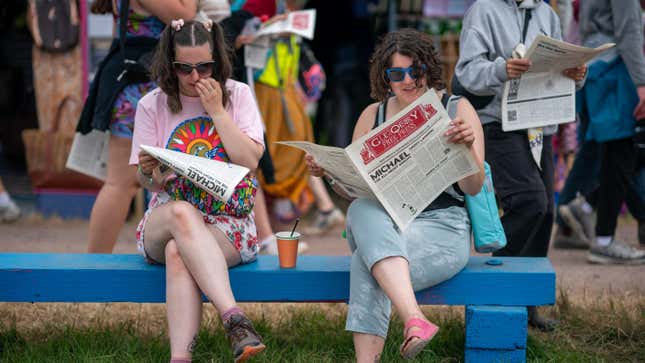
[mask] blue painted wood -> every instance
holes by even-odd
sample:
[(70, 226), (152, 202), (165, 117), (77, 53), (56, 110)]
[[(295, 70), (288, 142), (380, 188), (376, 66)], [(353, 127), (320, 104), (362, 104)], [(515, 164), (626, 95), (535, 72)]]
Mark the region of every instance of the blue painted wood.
[(508, 350), (491, 350), (483, 349), (465, 348), (465, 363), (526, 363), (526, 353), (524, 349)]
[(527, 331), (527, 307), (480, 306), (466, 306), (466, 329), (465, 344), (467, 348), (509, 350), (526, 349)]
[[(0, 253), (0, 302), (165, 302), (165, 272), (163, 267), (147, 265), (139, 255)], [(500, 258), (504, 263), (498, 267), (484, 264), (489, 257), (472, 255), (466, 268), (452, 279), (417, 294), (421, 304), (468, 305), (493, 305), (516, 306), (553, 304), (555, 300), (555, 272), (547, 258)], [(291, 301), (295, 302), (346, 301), (349, 295), (349, 270), (350, 258), (346, 256), (299, 256), (296, 269), (280, 269), (276, 256), (259, 256), (257, 262), (230, 269), (230, 279), (236, 299), (241, 302)]]
[(492, 258), (485, 256), (471, 256), (465, 269), (450, 280), (426, 290), (417, 293), (417, 300), (422, 304), (455, 305), (492, 305), (515, 306), (531, 306), (535, 301), (539, 305), (551, 305), (555, 303), (555, 271), (548, 258), (495, 257), (496, 260), (502, 260), (502, 265), (494, 266), (485, 263)]
[(81, 218), (88, 219), (96, 197), (96, 192), (92, 191), (80, 191), (72, 190), (68, 191), (56, 190), (53, 191), (41, 189), (34, 192), (36, 205), (35, 205), (36, 211), (47, 217), (55, 215), (65, 219), (76, 218)]

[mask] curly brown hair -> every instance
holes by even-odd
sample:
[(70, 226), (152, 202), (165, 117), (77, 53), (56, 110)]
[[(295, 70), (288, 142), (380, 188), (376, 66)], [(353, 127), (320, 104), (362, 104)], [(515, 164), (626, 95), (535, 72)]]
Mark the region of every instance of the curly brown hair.
[(230, 100), (230, 96), (225, 86), (226, 80), (230, 78), (232, 74), (231, 56), (232, 52), (225, 40), (222, 29), (217, 23), (213, 23), (210, 33), (200, 21), (185, 21), (183, 26), (178, 32), (168, 24), (162, 33), (152, 61), (151, 70), (152, 77), (168, 97), (167, 102), (168, 106), (173, 113), (181, 112), (182, 107), (179, 95), (179, 87), (178, 78), (173, 66), (176, 46), (199, 46), (208, 43), (212, 51), (212, 56), (214, 63), (211, 77), (219, 82), (222, 93), (224, 108)]
[[(396, 53), (412, 58), (413, 64), (418, 67), (422, 65), (426, 66), (425, 78), (427, 86), (437, 89), (441, 89), (445, 88), (445, 83), (442, 78), (442, 66), (437, 52), (433, 44), (432, 38), (428, 34), (409, 28), (405, 28), (386, 34), (383, 38), (375, 50), (370, 60), (370, 78), (371, 92), (370, 96), (377, 101), (384, 101), (390, 93), (389, 81), (386, 74), (386, 69), (391, 68), (392, 56)], [(417, 75), (417, 85), (423, 75)]]

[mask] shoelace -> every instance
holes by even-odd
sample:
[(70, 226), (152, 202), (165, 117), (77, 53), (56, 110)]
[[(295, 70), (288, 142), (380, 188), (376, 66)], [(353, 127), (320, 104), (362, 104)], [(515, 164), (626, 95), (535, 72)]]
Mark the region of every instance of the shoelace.
[(233, 322), (228, 330), (227, 335), (231, 338), (241, 341), (250, 336), (253, 336), (259, 339), (259, 336), (251, 325), (250, 322), (245, 319), (240, 319), (239, 321)]

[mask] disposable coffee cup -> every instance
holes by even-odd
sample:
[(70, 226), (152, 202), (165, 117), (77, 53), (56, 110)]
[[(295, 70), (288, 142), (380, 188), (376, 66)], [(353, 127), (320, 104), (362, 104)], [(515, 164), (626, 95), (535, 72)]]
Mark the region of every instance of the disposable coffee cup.
[(278, 250), (279, 263), (281, 268), (295, 268), (296, 264), (298, 248), (300, 233), (296, 232), (286, 231), (276, 233), (276, 237)]

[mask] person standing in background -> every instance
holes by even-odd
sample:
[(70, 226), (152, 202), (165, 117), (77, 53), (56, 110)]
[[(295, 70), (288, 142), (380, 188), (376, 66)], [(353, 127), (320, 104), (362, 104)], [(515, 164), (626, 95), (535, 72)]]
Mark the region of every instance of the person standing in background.
[[(192, 19), (196, 13), (196, 0), (96, 0), (92, 5), (92, 12), (101, 14), (110, 13), (114, 15), (114, 28), (115, 38), (108, 54), (99, 67), (83, 109), (77, 130), (85, 135), (93, 129), (110, 131), (107, 178), (96, 199), (90, 216), (88, 253), (111, 253), (113, 249), (120, 231), (126, 219), (130, 204), (139, 187), (136, 177), (136, 170), (128, 164), (131, 147), (135, 113), (139, 99), (156, 86), (147, 74), (138, 74), (127, 70), (120, 49), (119, 36), (125, 36), (125, 55), (131, 59), (138, 59), (154, 50), (165, 24), (176, 18)], [(120, 35), (119, 27), (121, 20), (118, 12), (124, 4), (129, 4), (129, 10), (126, 16), (126, 34)]]
[(645, 119), (645, 56), (643, 52), (643, 25), (640, 5), (638, 0), (586, 0), (580, 2), (579, 19), (582, 46), (595, 47), (608, 42), (616, 43), (616, 47), (602, 54), (589, 66), (589, 78), (579, 97), (580, 101), (579, 108), (589, 116), (589, 125), (585, 138), (601, 144), (600, 182), (596, 204), (597, 218), (595, 229), (595, 236), (592, 240), (587, 260), (591, 263), (610, 264), (638, 264), (645, 263), (645, 252), (615, 239), (617, 220), (623, 202), (632, 183), (638, 160), (634, 149), (635, 121)]
[[(504, 213), (501, 219), (508, 242), (505, 248), (493, 254), (501, 256), (547, 257), (554, 216), (554, 171), (551, 139), (558, 125), (537, 129), (503, 132), (501, 125), (501, 102), (504, 83), (509, 80), (519, 78), (530, 66), (529, 60), (512, 58), (513, 51), (521, 42), (527, 49), (539, 33), (560, 40), (561, 32), (559, 19), (551, 7), (540, 0), (477, 0), (465, 14), (460, 40), (460, 54), (456, 67), (455, 74), (462, 86), (468, 91), (477, 95), (493, 95), (492, 100), (478, 111), (485, 135), (486, 161), (490, 164), (496, 193), (500, 199)], [(528, 307), (529, 324), (543, 331), (553, 330), (556, 323), (539, 315), (536, 307)], [(586, 74), (586, 66), (564, 70), (563, 75), (576, 81), (576, 87), (581, 87)]]

